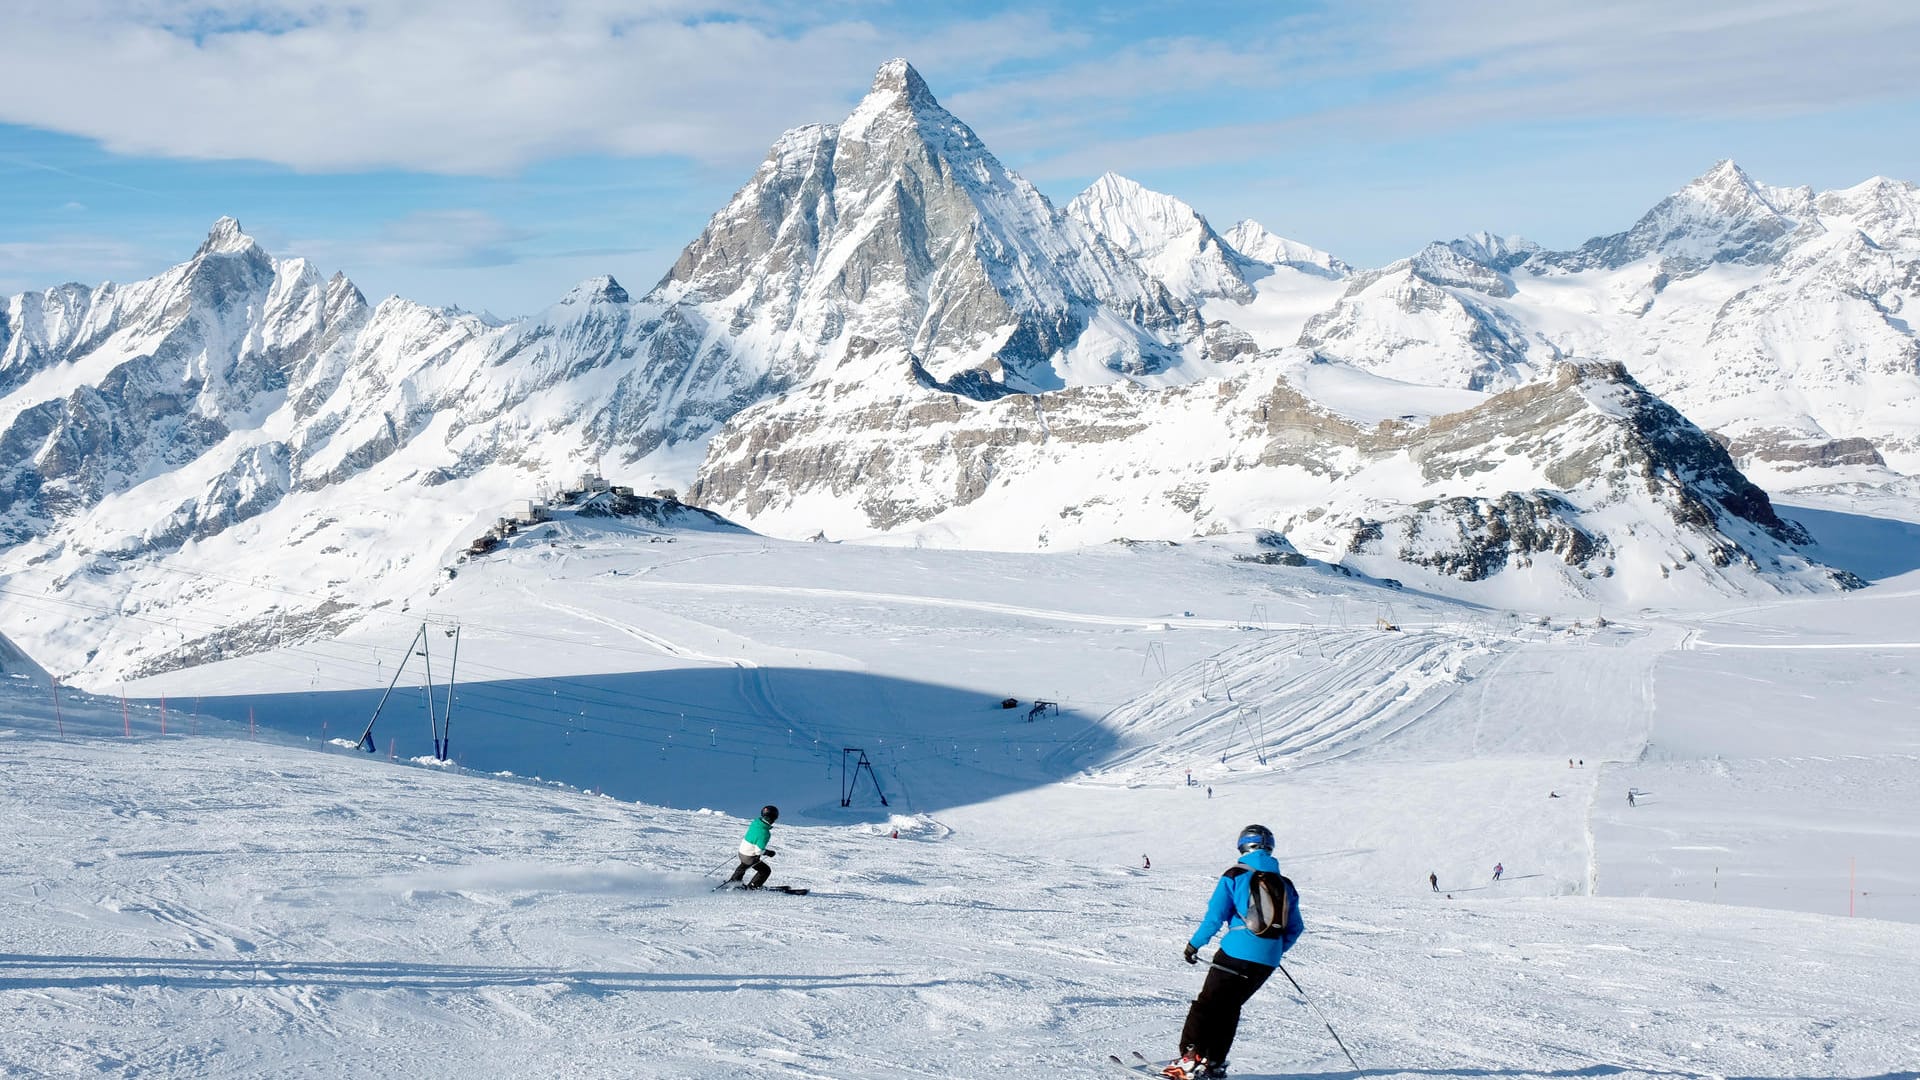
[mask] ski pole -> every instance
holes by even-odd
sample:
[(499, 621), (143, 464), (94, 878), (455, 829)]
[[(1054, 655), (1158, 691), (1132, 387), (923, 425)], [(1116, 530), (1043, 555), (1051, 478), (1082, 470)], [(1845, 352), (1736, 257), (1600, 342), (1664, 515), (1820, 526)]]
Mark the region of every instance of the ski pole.
[[(1305, 993), (1293, 976), (1282, 965), (1277, 968), (1294, 987), (1300, 997), (1319, 1017), (1356, 1071), (1360, 1069), (1353, 1057), (1324, 1015)], [(1220, 964), (1216, 961), (1209, 961), (1208, 968), (1221, 971), (1243, 978), (1249, 978), (1248, 974)]]
[(1352, 1055), (1324, 1015), (1305, 993), (1293, 976), (1282, 965), (1278, 965), (1278, 969), (1294, 987), (1300, 996), (1319, 1017), (1356, 1071), (1361, 1070)]

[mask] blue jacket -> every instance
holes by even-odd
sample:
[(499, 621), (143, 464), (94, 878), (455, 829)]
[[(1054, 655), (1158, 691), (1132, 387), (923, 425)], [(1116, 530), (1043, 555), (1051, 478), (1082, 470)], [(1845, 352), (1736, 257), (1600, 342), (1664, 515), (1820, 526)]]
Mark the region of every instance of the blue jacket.
[[(1279, 938), (1261, 938), (1246, 929), (1242, 916), (1248, 904), (1251, 874), (1223, 875), (1216, 884), (1203, 920), (1190, 941), (1196, 949), (1205, 946), (1224, 925), (1227, 930), (1219, 949), (1230, 957), (1276, 967), (1285, 953), (1305, 929), (1299, 911), (1297, 894), (1289, 882), (1287, 897), (1288, 918)], [(1242, 856), (1237, 863), (1250, 869), (1279, 873), (1278, 863), (1270, 853), (1256, 849)]]

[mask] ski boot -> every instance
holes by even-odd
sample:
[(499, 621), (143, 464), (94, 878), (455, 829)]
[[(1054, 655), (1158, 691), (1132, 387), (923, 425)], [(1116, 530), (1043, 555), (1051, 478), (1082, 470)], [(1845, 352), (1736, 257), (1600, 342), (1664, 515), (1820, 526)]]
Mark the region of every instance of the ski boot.
[(1177, 1060), (1168, 1064), (1162, 1071), (1162, 1075), (1170, 1080), (1201, 1080), (1209, 1075), (1209, 1063), (1190, 1050)]

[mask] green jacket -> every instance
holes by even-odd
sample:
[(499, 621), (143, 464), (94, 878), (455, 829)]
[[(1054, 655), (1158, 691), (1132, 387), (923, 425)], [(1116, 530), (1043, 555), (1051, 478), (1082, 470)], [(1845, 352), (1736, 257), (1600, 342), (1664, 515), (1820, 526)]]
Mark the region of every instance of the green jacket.
[(757, 818), (747, 827), (741, 846), (742, 854), (757, 855), (764, 853), (770, 839), (771, 825), (763, 819)]

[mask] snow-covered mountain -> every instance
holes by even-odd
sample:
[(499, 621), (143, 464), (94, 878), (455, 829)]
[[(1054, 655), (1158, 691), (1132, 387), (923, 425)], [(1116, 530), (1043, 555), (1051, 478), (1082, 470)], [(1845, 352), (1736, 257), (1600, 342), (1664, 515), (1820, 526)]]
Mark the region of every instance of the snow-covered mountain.
[(1109, 172), (1066, 205), (1065, 211), (1117, 246), (1138, 265), (1177, 292), (1193, 298), (1226, 297), (1248, 303), (1255, 297), (1248, 280), (1272, 269), (1244, 256), (1226, 242), (1196, 210), (1175, 198), (1149, 190), (1127, 178)]
[[(1606, 321), (1549, 334), (1528, 298), (1586, 273), (1639, 274), (1652, 254), (1611, 271), (1558, 265), (1523, 242), (1477, 235), (1367, 274), (1245, 221), (1223, 238), (1192, 208), (1110, 175), (1062, 212), (998, 161), (904, 61), (892, 61), (843, 123), (793, 129), (651, 291), (637, 299), (611, 278), (590, 279), (537, 317), (508, 324), (392, 298), (371, 306), (346, 278), (266, 253), (229, 218), (217, 222), (192, 260), (144, 282), (23, 294), (0, 305), (0, 537), (10, 546), (6, 587), (23, 612), (17, 639), (67, 673), (109, 656), (117, 670), (143, 670), (339, 627), (371, 607), (425, 603), (466, 546), (507, 508), (562, 480), (603, 471), (637, 487), (690, 487), (745, 524), (802, 535), (910, 531), (925, 541), (1030, 547), (1280, 524), (1319, 557), (1364, 559), (1383, 575), (1425, 565), (1454, 581), (1527, 568), (1533, 549), (1435, 562), (1386, 528), (1400, 517), (1457, 513), (1466, 530), (1490, 530), (1512, 496), (1606, 546), (1629, 533), (1673, 538), (1665, 557), (1615, 560), (1637, 576), (1619, 592), (1652, 596), (1685, 551), (1731, 567), (1715, 587), (1736, 590), (1844, 580), (1804, 566), (1794, 528), (1734, 507), (1732, 522), (1692, 510), (1744, 485), (1657, 440), (1637, 469), (1678, 485), (1664, 501), (1571, 498), (1572, 479), (1457, 448), (1448, 470), (1410, 473), (1426, 417), (1478, 409), (1485, 393), (1556, 379), (1562, 358), (1620, 358), (1639, 376), (1643, 357), (1611, 348)], [(1775, 238), (1819, 267), (1783, 280), (1810, 291), (1796, 318), (1826, 299), (1849, 321), (1860, 304), (1898, 304), (1907, 255), (1834, 229), (1828, 242), (1893, 274), (1864, 300), (1849, 276), (1828, 282), (1805, 226)], [(1754, 198), (1911, 239), (1911, 189), (1870, 187), (1822, 196)], [(1768, 218), (1747, 206), (1757, 223), (1726, 226), (1711, 249), (1749, 262), (1686, 262), (1696, 281), (1733, 265), (1750, 276)], [(1542, 575), (1532, 601), (1590, 593), (1585, 563), (1555, 547), (1561, 571)], [(1590, 425), (1537, 436), (1599, 462), (1615, 433)], [(1348, 419), (1242, 431), (1254, 405), (1289, 416)], [(209, 602), (223, 611), (211, 633), (183, 626), (178, 613)], [(1259, 342), (1285, 337), (1308, 348), (1260, 354)], [(1660, 220), (1692, 223), (1708, 211), (1680, 208)], [(1358, 521), (1378, 522), (1380, 536), (1356, 541)], [(1668, 245), (1676, 226), (1641, 230)]]
[(725, 403), (735, 408), (883, 351), (913, 353), (933, 378), (977, 397), (1131, 379), (1157, 384), (1186, 382), (1210, 370), (1198, 360), (1204, 329), (1196, 311), (1049, 203), (1032, 185), (1000, 164), (968, 127), (939, 105), (919, 75), (902, 59), (882, 66), (869, 93), (841, 125), (800, 127), (782, 137), (754, 176), (710, 222), (648, 299), (669, 313), (647, 330), (647, 369), (665, 365), (667, 377), (690, 367), (697, 385), (717, 381), (735, 390)]
[(1286, 267), (1316, 276), (1339, 279), (1351, 273), (1352, 267), (1329, 253), (1305, 244), (1273, 234), (1256, 221), (1245, 219), (1233, 226), (1226, 235), (1227, 243), (1243, 256), (1274, 267)]
[(1335, 301), (1353, 268), (1328, 253), (1272, 233), (1253, 220), (1242, 220), (1223, 236), (1191, 205), (1109, 172), (1068, 203), (1065, 210), (1181, 296), (1194, 302), (1212, 320), (1223, 320), (1269, 344), (1295, 341), (1306, 320)]
[(411, 447), (423, 477), (438, 484), (503, 463), (556, 472), (604, 455), (627, 461), (701, 439), (713, 425), (763, 397), (881, 353), (912, 353), (928, 376), (979, 397), (1133, 378), (1149, 384), (1181, 383), (1213, 371), (1199, 315), (1008, 171), (933, 96), (905, 61), (893, 61), (843, 125), (796, 128), (648, 295), (636, 301), (610, 277), (586, 282), (539, 317), (505, 327), (392, 298), (372, 309), (343, 276), (324, 281), (306, 260), (270, 257), (230, 219), (221, 219), (191, 261), (134, 286), (68, 287), (11, 298), (0, 312), (0, 436), (9, 498), (0, 527), (15, 541), (66, 526), (107, 502), (164, 476), (179, 499), (145, 520), (116, 506), (111, 527), (128, 537), (123, 553), (203, 538), (272, 506), (289, 492), (328, 489)]
[[(1727, 442), (1740, 463), (1779, 487), (1881, 482), (1920, 471), (1920, 342), (1906, 313), (1920, 292), (1920, 192), (1911, 184), (1877, 177), (1853, 188), (1824, 192), (1762, 185), (1726, 160), (1659, 203), (1624, 232), (1600, 236), (1571, 251), (1546, 251), (1527, 241), (1484, 233), (1430, 245), (1407, 260), (1347, 276), (1343, 290), (1330, 293), (1320, 279), (1266, 278), (1254, 298), (1193, 290), (1208, 317), (1241, 327), (1266, 349), (1294, 346), (1392, 378), (1424, 384), (1498, 390), (1547, 377), (1557, 362), (1570, 358), (1618, 359), (1648, 387)], [(1273, 262), (1294, 255), (1243, 227), (1226, 234), (1228, 245), (1248, 257)], [(1101, 221), (1129, 221), (1128, 212), (1108, 208)], [(1136, 198), (1143, 207), (1165, 197), (1149, 192)]]

